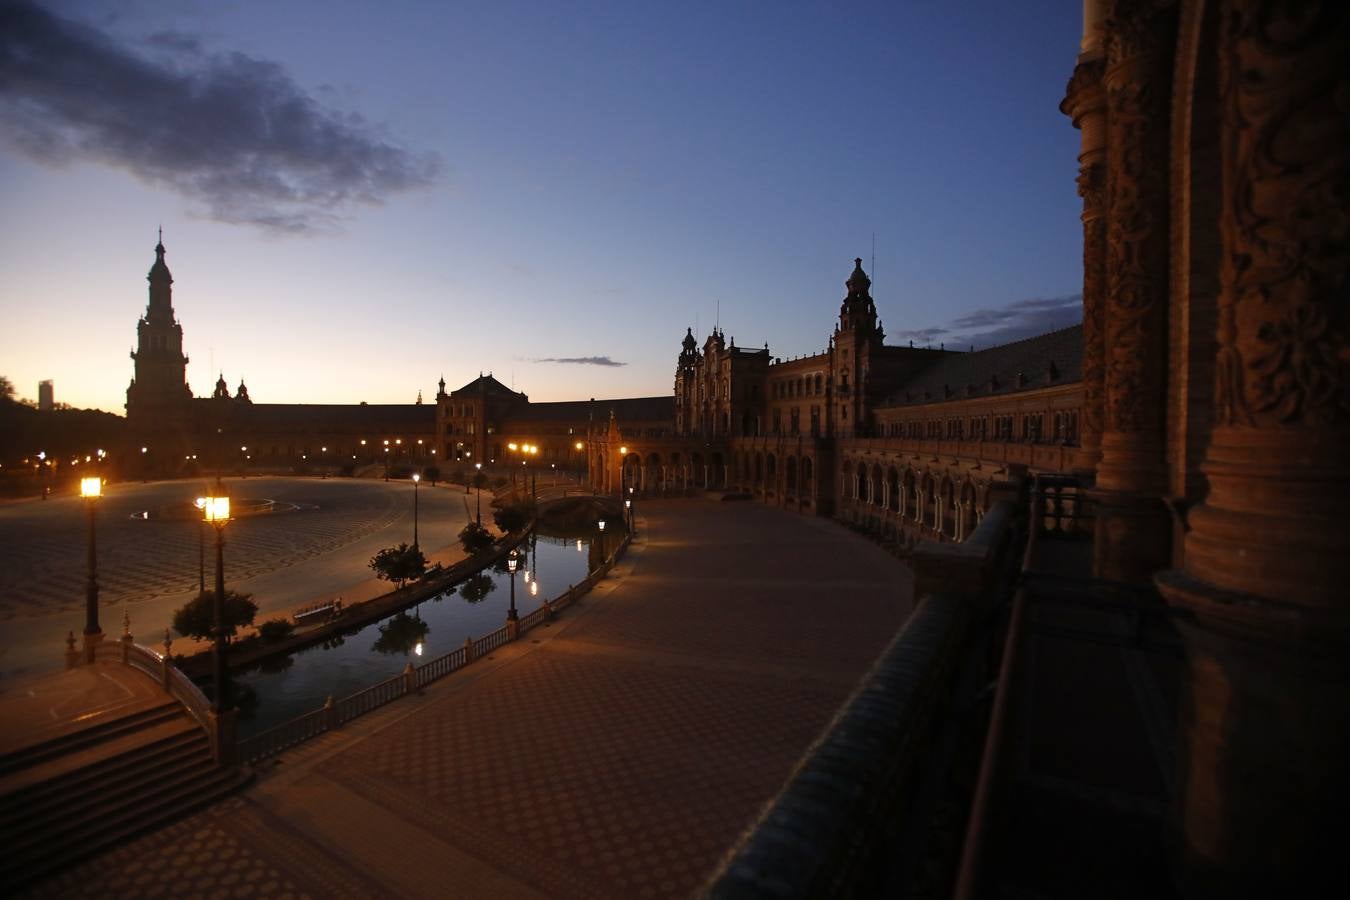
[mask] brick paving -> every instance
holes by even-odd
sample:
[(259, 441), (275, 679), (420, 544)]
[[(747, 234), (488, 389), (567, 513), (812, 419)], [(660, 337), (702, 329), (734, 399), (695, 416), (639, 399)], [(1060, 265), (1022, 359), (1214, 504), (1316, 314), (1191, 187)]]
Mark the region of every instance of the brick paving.
[[(639, 540), (610, 579), (551, 626), (430, 687), (423, 696), (398, 703), (283, 756), (248, 793), (99, 858), (37, 889), (35, 896), (69, 895), (95, 884), (120, 896), (194, 895), (257, 896), (675, 897), (692, 894), (781, 785), (912, 608), (909, 572), (892, 557), (833, 524), (751, 505), (687, 500), (644, 504)], [(225, 867), (207, 863), (203, 847), (229, 852)]]

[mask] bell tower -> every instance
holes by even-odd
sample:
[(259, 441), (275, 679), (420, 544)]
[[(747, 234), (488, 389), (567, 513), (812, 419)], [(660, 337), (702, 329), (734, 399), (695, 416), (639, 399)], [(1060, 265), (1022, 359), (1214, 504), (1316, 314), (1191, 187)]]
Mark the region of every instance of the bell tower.
[(161, 229), (160, 239), (155, 248), (156, 257), (147, 277), (149, 284), (149, 300), (147, 308), (137, 327), (138, 347), (130, 353), (134, 366), (134, 376), (128, 389), (126, 406), (128, 419), (133, 421), (166, 415), (181, 415), (192, 394), (186, 382), (186, 366), (189, 360), (182, 351), (182, 327), (176, 320), (172, 304), (172, 277), (166, 263)]
[(839, 321), (831, 341), (832, 399), (830, 412), (833, 432), (840, 436), (867, 433), (870, 411), (865, 402), (868, 374), (872, 351), (883, 344), (884, 334), (879, 325), (875, 305), (870, 293), (871, 281), (861, 266), (862, 258), (855, 258), (855, 268), (845, 283), (847, 294), (841, 304)]

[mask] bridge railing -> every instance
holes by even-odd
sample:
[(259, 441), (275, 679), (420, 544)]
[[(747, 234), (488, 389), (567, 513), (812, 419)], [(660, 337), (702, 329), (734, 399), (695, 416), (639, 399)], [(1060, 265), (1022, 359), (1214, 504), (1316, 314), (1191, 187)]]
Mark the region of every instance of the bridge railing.
[(95, 647), (95, 660), (118, 661), (140, 671), (160, 683), (169, 694), (182, 704), (195, 721), (211, 735), (213, 728), (210, 715), (210, 702), (198, 687), (174, 665), (169, 657), (150, 648), (136, 644), (128, 633), (120, 641), (103, 641)]
[[(358, 717), (414, 692), (511, 642), (508, 628), (504, 626), (454, 650), (419, 665), (410, 664), (405, 672), (337, 701), (330, 698), (323, 708), (309, 712), (238, 742), (237, 759), (243, 763), (256, 763), (342, 725)], [(548, 620), (554, 612), (565, 607), (590, 590), (621, 559), (631, 540), (631, 535), (625, 535), (624, 540), (602, 563), (581, 582), (522, 618), (519, 623), (518, 636)], [(208, 709), (203, 696), (203, 709)]]

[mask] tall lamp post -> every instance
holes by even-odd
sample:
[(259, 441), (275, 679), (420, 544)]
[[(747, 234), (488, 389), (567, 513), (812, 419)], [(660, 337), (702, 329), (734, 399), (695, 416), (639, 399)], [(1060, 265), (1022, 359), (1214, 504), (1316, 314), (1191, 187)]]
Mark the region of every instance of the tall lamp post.
[(204, 531), (206, 496), (195, 498), (195, 506), (202, 517), (198, 519), (199, 549), (199, 594), (205, 594), (204, 569)]
[(228, 726), (218, 721), (223, 718), (229, 722), (228, 713), (232, 710), (230, 677), (227, 662), (227, 630), (225, 620), (225, 587), (223, 562), (224, 528), (230, 519), (230, 499), (218, 479), (216, 486), (204, 499), (203, 512), (205, 521), (212, 525), (216, 532), (216, 552), (215, 591), (213, 601), (213, 672), (215, 688), (212, 706), (213, 716), (218, 719), (217, 738), (217, 760), (233, 746), (232, 735), (225, 735)]
[(95, 526), (97, 501), (101, 496), (102, 479), (96, 476), (82, 478), (80, 484), (80, 493), (86, 504), (88, 519), (88, 578), (86, 590), (86, 624), (83, 632), (85, 661), (89, 663), (93, 662), (96, 647), (103, 637), (98, 618), (99, 591), (97, 572), (96, 530)]
[[(477, 493), (476, 500), (476, 522), (481, 528), (481, 484), (476, 484)], [(476, 473), (475, 480), (477, 483), (480, 479), (482, 467), (482, 463), (478, 461), (475, 465)]]
[(412, 478), (414, 485), (414, 536), (413, 546), (415, 550), (419, 547), (418, 535), (418, 488), (420, 481), (420, 473), (413, 473)]
[(520, 555), (516, 548), (512, 548), (507, 557), (508, 570), (511, 576), (510, 587), (510, 603), (507, 616), (508, 634), (511, 639), (516, 638), (518, 626), (518, 616), (515, 604), (515, 576), (519, 563)]
[(631, 535), (634, 531), (634, 522), (632, 506), (633, 501), (632, 501), (631, 497), (625, 500), (625, 507), (628, 514), (628, 529)]

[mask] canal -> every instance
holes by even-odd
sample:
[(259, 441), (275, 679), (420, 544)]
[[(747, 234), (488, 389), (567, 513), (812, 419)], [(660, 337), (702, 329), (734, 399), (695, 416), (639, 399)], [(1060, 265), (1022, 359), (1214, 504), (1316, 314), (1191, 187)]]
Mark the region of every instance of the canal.
[[(329, 696), (340, 699), (402, 672), (409, 662), (418, 665), (462, 646), (466, 638), (479, 638), (505, 625), (513, 584), (504, 559), (446, 591), (385, 618), (334, 636), (325, 642), (285, 656), (272, 658), (236, 676), (236, 699), (240, 708), (238, 737), (248, 737), (323, 706)], [(619, 535), (594, 532), (564, 534), (539, 531), (518, 545), (523, 556), (515, 577), (515, 605), (521, 618), (579, 582), (622, 540)]]

